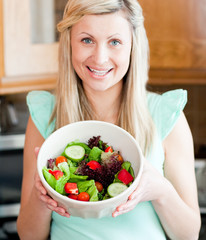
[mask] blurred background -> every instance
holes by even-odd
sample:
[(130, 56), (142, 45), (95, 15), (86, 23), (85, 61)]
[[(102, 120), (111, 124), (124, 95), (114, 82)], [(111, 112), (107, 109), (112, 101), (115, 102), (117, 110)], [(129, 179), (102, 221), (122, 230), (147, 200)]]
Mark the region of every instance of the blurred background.
[[(16, 217), (18, 217), (22, 174), (22, 160), (25, 130), (28, 118), (28, 112), (25, 99), (28, 92), (34, 90), (42, 90), (53, 91), (55, 84), (58, 68), (58, 42), (59, 36), (55, 25), (61, 20), (66, 0), (21, 0), (21, 4), (16, 0), (0, 0), (0, 167), (0, 239), (18, 239), (16, 232)], [(205, 26), (206, 18), (206, 0), (139, 0), (144, 12), (145, 24), (150, 46), (150, 62), (151, 66), (147, 88), (151, 91), (161, 93), (174, 89), (180, 88), (188, 90), (188, 102), (184, 110), (194, 138), (194, 143), (199, 200), (202, 217), (202, 227), (199, 240), (206, 239), (206, 135), (206, 30)]]

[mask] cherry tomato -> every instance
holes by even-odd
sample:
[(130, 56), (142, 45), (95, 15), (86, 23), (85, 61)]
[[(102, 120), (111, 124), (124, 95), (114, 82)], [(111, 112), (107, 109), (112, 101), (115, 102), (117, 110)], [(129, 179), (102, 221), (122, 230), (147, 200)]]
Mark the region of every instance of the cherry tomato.
[(67, 162), (67, 161), (66, 157), (62, 156), (60, 156), (56, 158), (56, 166), (58, 166), (58, 164), (63, 162)]
[(105, 151), (106, 152), (113, 152), (113, 150), (111, 146), (110, 146), (106, 148)]
[(69, 194), (68, 197), (72, 199), (77, 200), (78, 196), (79, 195), (73, 194)]
[(121, 155), (119, 154), (115, 154), (116, 157), (117, 155), (117, 160), (121, 162), (122, 164), (124, 160), (123, 159)]
[(95, 184), (96, 187), (99, 193), (100, 192), (103, 190), (103, 185), (99, 182), (96, 181)]
[(89, 201), (90, 197), (88, 193), (86, 192), (82, 192), (78, 195), (77, 200), (84, 201)]

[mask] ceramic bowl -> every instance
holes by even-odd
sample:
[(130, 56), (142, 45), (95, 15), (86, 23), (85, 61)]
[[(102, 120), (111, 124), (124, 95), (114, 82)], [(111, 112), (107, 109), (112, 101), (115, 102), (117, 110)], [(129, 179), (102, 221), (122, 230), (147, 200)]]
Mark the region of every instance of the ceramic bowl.
[[(80, 121), (64, 126), (53, 133), (46, 139), (41, 148), (38, 155), (37, 165), (38, 173), (43, 184), (51, 197), (58, 202), (58, 205), (63, 207), (73, 216), (84, 218), (100, 218), (113, 215), (112, 214), (118, 205), (126, 202), (129, 196), (136, 188), (139, 182), (143, 168), (143, 156), (140, 148), (136, 140), (125, 130), (113, 124), (100, 121)], [(131, 162), (135, 176), (134, 182), (130, 186), (130, 187), (120, 194), (115, 197), (106, 200), (94, 202), (86, 202), (74, 200), (60, 194), (53, 189), (46, 181), (42, 172), (42, 168), (47, 165), (47, 160), (51, 158), (55, 158), (62, 153), (67, 144), (72, 141), (78, 140), (85, 143), (93, 136), (101, 136), (101, 140), (105, 141), (116, 150), (119, 150), (124, 160)]]

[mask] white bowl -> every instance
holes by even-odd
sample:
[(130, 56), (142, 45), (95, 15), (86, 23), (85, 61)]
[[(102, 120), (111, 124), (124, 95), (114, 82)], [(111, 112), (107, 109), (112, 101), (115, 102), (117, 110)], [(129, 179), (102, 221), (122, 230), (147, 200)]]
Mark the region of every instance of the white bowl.
[[(136, 188), (139, 182), (143, 168), (143, 156), (140, 147), (134, 138), (125, 130), (113, 124), (100, 121), (80, 121), (65, 126), (52, 133), (44, 142), (39, 152), (37, 163), (38, 173), (43, 184), (52, 198), (58, 202), (58, 205), (63, 207), (73, 216), (85, 218), (99, 218), (112, 215), (117, 206), (126, 202), (129, 196)], [(93, 136), (101, 136), (101, 140), (102, 140), (112, 146), (115, 150), (119, 150), (124, 160), (130, 161), (134, 170), (135, 177), (134, 181), (128, 189), (115, 197), (105, 200), (94, 202), (86, 202), (74, 200), (60, 194), (53, 189), (46, 181), (42, 172), (42, 168), (47, 165), (47, 160), (51, 158), (55, 158), (62, 153), (67, 144), (72, 141), (78, 140), (85, 143)]]

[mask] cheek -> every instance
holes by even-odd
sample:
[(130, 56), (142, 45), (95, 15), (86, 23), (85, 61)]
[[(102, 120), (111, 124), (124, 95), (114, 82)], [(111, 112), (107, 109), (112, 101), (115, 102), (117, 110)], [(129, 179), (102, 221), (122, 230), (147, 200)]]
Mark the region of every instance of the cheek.
[(78, 63), (78, 59), (74, 56), (72, 54), (72, 64), (75, 71), (78, 72), (78, 68), (79, 64)]
[(71, 59), (72, 57), (71, 61), (72, 59), (72, 64), (76, 72), (78, 72), (78, 69), (82, 68), (81, 67), (81, 65), (83, 61), (83, 57), (81, 53), (80, 49), (76, 48), (78, 49), (74, 49), (73, 47), (72, 52), (72, 54)]
[(130, 62), (130, 51), (128, 48), (128, 51), (125, 51), (122, 53), (117, 57), (118, 65), (120, 68), (121, 66), (121, 70), (124, 71), (128, 69)]
[(88, 51), (86, 51), (80, 47), (76, 47), (72, 48), (72, 61), (73, 65), (76, 64), (82, 64), (86, 61), (89, 56), (89, 55)]

